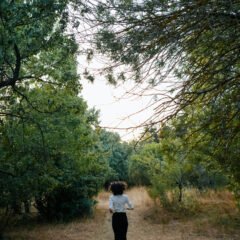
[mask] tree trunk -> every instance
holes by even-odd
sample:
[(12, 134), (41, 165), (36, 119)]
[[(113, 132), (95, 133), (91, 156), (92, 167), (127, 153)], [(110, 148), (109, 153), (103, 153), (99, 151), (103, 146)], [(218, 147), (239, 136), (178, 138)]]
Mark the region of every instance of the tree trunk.
[(180, 183), (178, 184), (179, 190), (179, 197), (178, 201), (181, 202), (182, 202), (182, 184)]
[(30, 205), (29, 201), (25, 200), (27, 201), (24, 201), (24, 209), (26, 214), (29, 214), (30, 212)]
[(13, 214), (20, 215), (22, 212), (22, 207), (20, 202), (14, 201), (13, 203), (12, 201), (11, 207), (13, 211)]

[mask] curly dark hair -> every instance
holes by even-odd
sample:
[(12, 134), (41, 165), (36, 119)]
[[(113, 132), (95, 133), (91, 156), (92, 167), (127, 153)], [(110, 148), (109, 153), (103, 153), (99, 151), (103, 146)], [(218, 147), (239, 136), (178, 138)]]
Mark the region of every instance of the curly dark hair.
[(126, 191), (127, 185), (125, 182), (119, 181), (115, 181), (117, 182), (112, 182), (110, 185), (109, 189), (112, 191), (113, 195), (122, 195), (124, 191), (125, 189)]

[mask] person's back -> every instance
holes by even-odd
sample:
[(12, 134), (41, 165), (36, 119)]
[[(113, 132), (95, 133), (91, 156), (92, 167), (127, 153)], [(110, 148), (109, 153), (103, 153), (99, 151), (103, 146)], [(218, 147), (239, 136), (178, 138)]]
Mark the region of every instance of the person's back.
[(116, 240), (126, 240), (126, 236), (128, 227), (128, 221), (126, 213), (126, 204), (128, 207), (127, 209), (133, 209), (133, 206), (129, 200), (127, 195), (123, 194), (123, 192), (126, 188), (126, 184), (122, 182), (115, 182), (110, 185), (110, 190), (112, 191), (113, 195), (110, 196), (109, 201), (109, 209), (112, 214), (113, 212), (112, 221), (112, 225), (114, 233), (115, 239)]
[(125, 212), (126, 210), (125, 206), (127, 205), (128, 207), (128, 209), (132, 209), (133, 207), (129, 200), (127, 195), (123, 194), (121, 195), (111, 195), (109, 201), (110, 201), (109, 206), (113, 211), (114, 212)]

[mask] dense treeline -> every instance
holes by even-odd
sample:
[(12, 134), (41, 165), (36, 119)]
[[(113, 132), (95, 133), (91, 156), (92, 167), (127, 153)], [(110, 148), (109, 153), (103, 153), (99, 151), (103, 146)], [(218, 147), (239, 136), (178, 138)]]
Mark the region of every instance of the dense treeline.
[[(41, 87), (33, 89), (28, 92), (28, 97), (34, 102), (39, 104), (43, 112), (32, 111), (30, 106), (24, 101), (12, 103), (9, 110), (13, 115), (21, 112), (21, 118), (12, 116), (3, 118), (1, 128), (1, 197), (1, 206), (6, 207), (10, 205), (15, 213), (21, 213), (21, 204), (24, 203), (26, 207), (24, 212), (28, 212), (32, 201), (34, 200), (37, 208), (42, 215), (46, 215), (47, 218), (58, 218), (58, 214), (64, 214), (60, 211), (66, 211), (65, 215), (72, 214), (65, 209), (52, 209), (64, 207), (59, 206), (66, 196), (72, 193), (75, 199), (66, 199), (66, 201), (78, 201), (79, 208), (84, 212), (84, 207), (80, 206), (81, 199), (88, 198), (97, 192), (100, 182), (103, 177), (104, 165), (101, 161), (101, 155), (97, 150), (97, 137), (93, 129), (96, 119), (95, 113), (87, 110), (86, 103), (80, 98), (70, 94), (63, 90), (59, 90)], [(65, 208), (71, 207), (65, 204)], [(75, 190), (73, 186), (77, 187)]]
[(78, 47), (74, 38), (67, 30), (68, 20), (68, 4), (74, 5), (77, 1), (11, 1), (5, 0), (0, 3), (0, 101), (0, 233), (6, 226), (11, 216), (18, 214), (29, 214), (34, 209), (42, 218), (50, 220), (65, 220), (91, 213), (95, 202), (93, 198), (103, 186), (108, 170), (108, 163), (101, 148), (99, 133), (97, 132), (98, 124), (97, 112), (93, 109), (88, 109), (86, 102), (79, 95), (81, 88), (77, 71), (77, 55)]
[(223, 170), (222, 171), (218, 163), (214, 157), (210, 155), (205, 147), (201, 148), (197, 148), (185, 140), (183, 137), (184, 131), (182, 124), (179, 126), (177, 120), (163, 127), (160, 134), (158, 134), (159, 138), (157, 142), (153, 141), (156, 139), (156, 134), (152, 135), (152, 129), (147, 138), (147, 143), (146, 143), (139, 147), (136, 153), (130, 156), (129, 163), (129, 171), (132, 181), (139, 184), (148, 186), (152, 197), (160, 200), (163, 207), (172, 208), (183, 207), (187, 200), (184, 194), (185, 190), (195, 188), (199, 190), (200, 192), (209, 189), (214, 189), (216, 190), (225, 187), (229, 184), (229, 179)]

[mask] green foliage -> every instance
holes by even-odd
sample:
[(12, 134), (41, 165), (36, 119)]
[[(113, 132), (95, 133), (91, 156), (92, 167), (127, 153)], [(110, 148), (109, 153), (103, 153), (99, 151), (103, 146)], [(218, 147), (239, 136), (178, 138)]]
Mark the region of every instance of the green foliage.
[(68, 220), (73, 218), (92, 214), (93, 208), (96, 203), (97, 202), (91, 198), (97, 194), (100, 187), (102, 186), (97, 185), (100, 183), (98, 178), (93, 176), (88, 176), (86, 177), (82, 176), (77, 178), (76, 178), (75, 182), (71, 181), (68, 185), (61, 185), (56, 188), (50, 192), (46, 193), (40, 197), (35, 199), (35, 203), (40, 215), (46, 219), (51, 220)]
[[(144, 81), (151, 79), (153, 83), (159, 83), (164, 76), (161, 74), (160, 70), (168, 69), (178, 76), (185, 83), (182, 87), (178, 99), (181, 103), (186, 104), (189, 99), (193, 100), (205, 95), (210, 97), (212, 93), (218, 95), (218, 90), (230, 89), (238, 79), (239, 70), (238, 45), (240, 35), (238, 31), (239, 19), (239, 3), (237, 0), (233, 1), (190, 1), (180, 0), (162, 1), (148, 0), (140, 2), (136, 0), (132, 1), (119, 0), (117, 1), (98, 1), (95, 5), (90, 1), (86, 4), (93, 13), (98, 25), (98, 30), (95, 36), (96, 44), (96, 48), (101, 52), (108, 55), (116, 63), (130, 66), (136, 77)], [(196, 83), (195, 95), (192, 86), (192, 82)], [(231, 71), (232, 66), (237, 71)], [(178, 90), (178, 85), (173, 89)], [(185, 98), (179, 98), (184, 95)], [(219, 77), (222, 79), (218, 82)]]
[(161, 172), (162, 164), (162, 155), (159, 146), (159, 144), (153, 143), (152, 144), (148, 144), (144, 146), (135, 154), (131, 155), (129, 163), (129, 173), (131, 182), (132, 182), (137, 185), (149, 185), (151, 181), (151, 179), (153, 175), (157, 175)]
[[(139, 83), (145, 82), (149, 83), (147, 91), (157, 86), (158, 92), (161, 88), (160, 84), (165, 87), (164, 81), (171, 81), (175, 76), (167, 95), (165, 91), (155, 94), (161, 99), (155, 104), (156, 114), (150, 118), (149, 126), (160, 123), (176, 116), (179, 122), (176, 127), (177, 140), (173, 145), (180, 148), (180, 155), (193, 159), (202, 159), (206, 167), (211, 167), (217, 171), (221, 168), (221, 172), (227, 175), (231, 180), (231, 184), (238, 196), (240, 183), (239, 154), (239, 119), (239, 95), (239, 79), (240, 67), (239, 48), (240, 36), (239, 28), (240, 16), (239, 11), (240, 5), (238, 0), (230, 1), (187, 1), (183, 0), (159, 1), (152, 0), (140, 1), (130, 1), (120, 0), (116, 1), (100, 1), (96, 4), (88, 4), (94, 15), (98, 25), (97, 31), (95, 35), (96, 49), (111, 58), (117, 68), (116, 76), (121, 65), (127, 66), (130, 78)], [(172, 149), (174, 154), (169, 153), (167, 157), (177, 161), (180, 166), (174, 166), (175, 171), (174, 176), (182, 168), (181, 157), (177, 156), (176, 149)], [(110, 66), (112, 72), (114, 66)]]
[[(186, 149), (188, 153), (188, 157), (194, 161), (203, 163), (206, 168), (210, 169), (216, 178), (219, 173), (228, 177), (230, 183), (236, 186), (239, 181), (238, 175), (239, 171), (239, 165), (237, 163), (239, 144), (239, 134), (237, 130), (237, 126), (239, 123), (239, 119), (235, 114), (236, 108), (235, 104), (228, 102), (224, 95), (210, 105), (206, 106), (204, 103), (200, 102), (193, 107), (189, 107), (179, 116), (174, 120), (174, 125), (177, 131), (180, 129), (185, 129), (182, 135), (179, 136), (181, 141), (186, 143)], [(225, 181), (220, 177), (219, 175), (219, 181)], [(200, 173), (203, 170), (199, 169)], [(209, 178), (213, 178), (210, 175)]]
[(21, 118), (17, 117), (6, 117), (2, 123), (1, 129), (2, 135), (0, 144), (1, 156), (0, 164), (1, 168), (0, 182), (1, 200), (2, 207), (12, 206), (16, 203), (20, 205), (26, 201), (31, 202), (34, 198), (38, 199), (38, 209), (41, 215), (51, 219), (68, 219), (75, 216), (79, 216), (91, 211), (93, 201), (91, 199), (101, 187), (104, 181), (107, 168), (106, 162), (102, 159), (102, 155), (96, 149), (98, 142), (98, 137), (93, 127), (97, 122), (97, 116), (95, 111), (89, 111), (84, 101), (67, 90), (57, 90), (54, 88), (45, 87), (32, 89), (27, 96), (34, 103), (37, 108), (41, 106), (41, 112), (35, 110), (24, 100), (16, 102), (11, 107), (11, 112), (14, 114), (21, 111)]
[[(129, 166), (130, 170), (130, 179), (138, 184), (150, 185), (150, 192), (152, 197), (160, 199), (162, 206), (169, 209), (180, 211), (186, 207), (187, 208), (188, 203), (191, 205), (191, 199), (185, 199), (184, 193), (186, 189), (193, 187), (203, 190), (209, 188), (213, 188), (215, 189), (226, 186), (228, 182), (226, 177), (217, 166), (216, 160), (212, 159), (212, 162), (215, 162), (215, 168), (213, 169), (207, 166), (206, 162), (209, 161), (209, 156), (197, 148), (192, 149), (192, 145), (183, 138), (187, 132), (187, 126), (183, 124), (183, 118), (177, 118), (170, 124), (163, 127), (159, 135), (159, 143), (149, 143), (149, 138), (147, 138), (147, 143), (139, 148), (136, 154), (131, 155)], [(189, 208), (194, 208), (195, 204), (196, 203), (192, 202), (193, 205)]]
[(106, 180), (106, 186), (109, 182), (119, 180), (125, 181), (129, 181), (128, 171), (129, 165), (129, 155), (130, 157), (132, 151), (132, 147), (128, 144), (125, 142), (121, 142), (120, 136), (116, 133), (108, 132), (104, 130), (101, 130), (100, 133), (101, 149), (105, 155), (106, 158), (110, 168), (109, 174)]
[(147, 165), (142, 163), (140, 160), (140, 156), (136, 154), (134, 154), (130, 157), (129, 166), (129, 180), (132, 185), (147, 186), (150, 184), (148, 169)]
[(71, 2), (67, 0), (49, 1), (12, 1), (2, 0), (0, 6), (1, 19), (0, 28), (0, 38), (1, 42), (0, 49), (0, 88), (13, 87), (22, 83), (27, 83), (31, 82), (38, 83), (47, 83), (52, 82), (57, 83), (59, 80), (62, 84), (66, 84), (67, 80), (76, 83), (76, 72), (71, 70), (77, 65), (63, 69), (59, 71), (61, 67), (67, 66), (66, 61), (69, 57), (73, 57), (77, 49), (77, 45), (72, 37), (68, 37), (65, 33), (68, 21), (67, 4)]
[[(0, 4), (0, 13), (1, 17), (0, 28), (0, 161), (0, 216), (5, 220), (7, 216), (13, 213), (18, 214), (24, 213), (28, 214), (31, 206), (34, 201), (41, 216), (50, 220), (68, 220), (74, 217), (90, 214), (95, 204), (93, 197), (102, 186), (109, 170), (107, 161), (103, 156), (103, 152), (99, 150), (100, 141), (96, 129), (98, 122), (98, 111), (87, 109), (87, 104), (78, 95), (81, 88), (77, 71), (77, 63), (76, 59), (78, 47), (73, 35), (69, 32), (69, 9), (79, 10), (79, 1), (64, 0), (14, 1), (2, 0)], [(4, 229), (0, 225), (0, 232)]]

